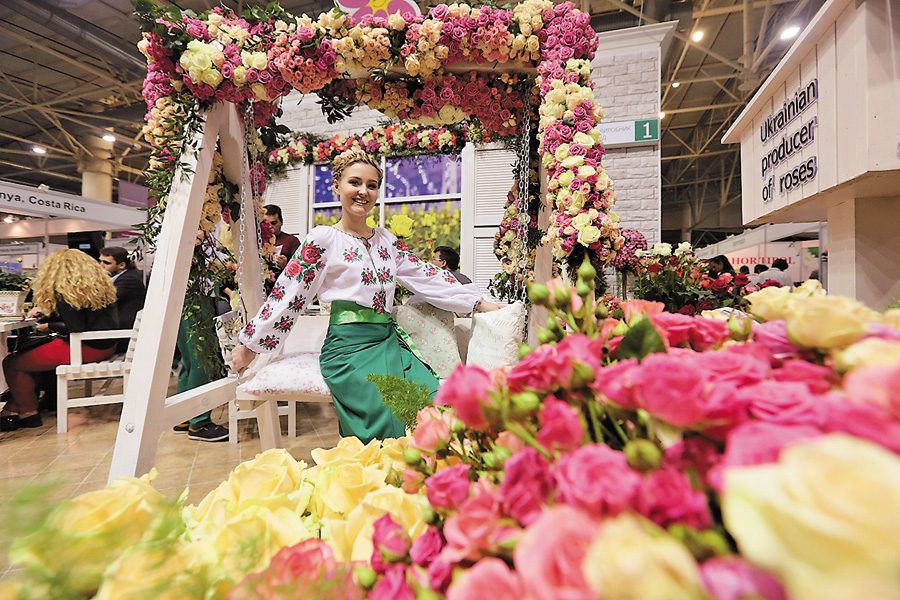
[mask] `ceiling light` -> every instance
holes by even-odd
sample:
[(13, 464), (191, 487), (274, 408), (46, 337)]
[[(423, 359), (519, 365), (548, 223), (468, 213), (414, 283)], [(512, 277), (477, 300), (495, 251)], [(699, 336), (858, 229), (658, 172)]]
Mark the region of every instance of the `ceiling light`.
[(110, 134), (106, 134), (102, 136), (102, 140), (109, 142), (114, 142), (116, 141), (116, 137), (114, 135)]
[(37, 146), (32, 146), (32, 151), (37, 154), (46, 154), (48, 151), (44, 148)]
[(780, 35), (780, 39), (785, 40), (792, 39), (798, 35), (801, 30), (801, 27), (794, 25), (785, 28)]
[(678, 81), (674, 82), (673, 81), (672, 86), (674, 88), (678, 88), (680, 86), (680, 82), (676, 82)]
[(704, 35), (702, 31), (696, 31), (692, 34), (691, 39), (695, 42), (699, 42), (702, 40), (703, 36)]
[(660, 120), (664, 119), (666, 115), (667, 114), (663, 111), (660, 111), (658, 114)]

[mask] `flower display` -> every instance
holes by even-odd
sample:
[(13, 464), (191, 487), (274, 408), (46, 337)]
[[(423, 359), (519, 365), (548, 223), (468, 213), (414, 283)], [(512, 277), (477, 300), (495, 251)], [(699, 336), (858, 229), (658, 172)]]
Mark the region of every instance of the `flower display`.
[(662, 302), (668, 311), (691, 315), (721, 307), (740, 307), (745, 305), (745, 296), (757, 289), (750, 285), (747, 275), (723, 273), (711, 278), (708, 263), (697, 258), (690, 244), (685, 241), (673, 249), (669, 243), (655, 243), (651, 250), (634, 250), (637, 261), (633, 267), (636, 276), (631, 289), (635, 298), (646, 300)]
[[(528, 597), (733, 599), (804, 600), (808, 598), (893, 597), (898, 587), (895, 506), (900, 499), (900, 412), (895, 403), (900, 361), (836, 371), (834, 357), (867, 340), (894, 341), (900, 337), (893, 315), (874, 312), (849, 299), (827, 297), (811, 282), (793, 292), (762, 290), (750, 295), (746, 329), (718, 319), (665, 312), (661, 303), (636, 300), (622, 302), (622, 319), (611, 318), (593, 296), (594, 270), (587, 262), (579, 269), (577, 285), (531, 286), (532, 301), (548, 308), (551, 317), (538, 348), (526, 348), (520, 363), (491, 373), (463, 364), (440, 386), (434, 405), (421, 410), (411, 438), (363, 443), (346, 437), (335, 448), (312, 451), (313, 467), (273, 449), (240, 466), (198, 505), (176, 510), (143, 480), (124, 479), (61, 505), (38, 531), (15, 542), (12, 558), (24, 565), (25, 582), (5, 578), (0, 589), (27, 598), (52, 596), (56, 585), (74, 597), (114, 597), (115, 593), (170, 592), (200, 598), (411, 598)], [(790, 319), (817, 315), (826, 297), (866, 323), (861, 334), (822, 337), (827, 346), (796, 345), (789, 337)], [(761, 314), (775, 315), (773, 292), (788, 293), (792, 310), (770, 321)]]
[[(603, 115), (593, 96), (589, 62), (598, 44), (588, 16), (569, 1), (556, 6), (546, 0), (529, 0), (511, 10), (462, 4), (436, 5), (424, 16), (394, 14), (384, 17), (367, 14), (357, 21), (335, 9), (314, 19), (290, 15), (275, 3), (238, 14), (224, 7), (200, 13), (158, 8), (147, 0), (136, 3), (144, 31), (139, 47), (149, 62), (143, 93), (148, 105), (148, 133), (152, 132), (154, 169), (176, 165), (183, 145), (169, 143), (153, 109), (164, 112), (174, 101), (186, 110), (179, 117), (185, 121), (214, 102), (235, 102), (257, 127), (266, 127), (278, 113), (280, 98), (292, 89), (319, 95), (329, 120), (345, 117), (355, 105), (363, 104), (397, 119), (435, 128), (472, 120), (486, 133), (481, 139), (515, 135), (529, 105), (541, 101), (537, 151), (551, 175), (548, 202), (554, 209), (546, 240), (554, 244), (555, 259), (568, 262), (572, 273), (586, 254), (598, 266), (609, 263), (623, 243), (612, 206), (616, 198), (611, 183), (600, 163), (604, 151), (594, 127)], [(275, 161), (283, 164), (311, 153), (310, 142), (280, 148)], [(472, 70), (453, 72), (447, 68), (463, 63), (506, 65), (499, 71)], [(537, 65), (539, 74), (534, 92), (523, 74)], [(374, 152), (385, 144), (373, 138), (362, 145)], [(169, 191), (164, 177), (154, 187), (162, 197)], [(453, 144), (444, 140), (429, 140), (428, 146)], [(328, 159), (316, 152), (316, 160)]]

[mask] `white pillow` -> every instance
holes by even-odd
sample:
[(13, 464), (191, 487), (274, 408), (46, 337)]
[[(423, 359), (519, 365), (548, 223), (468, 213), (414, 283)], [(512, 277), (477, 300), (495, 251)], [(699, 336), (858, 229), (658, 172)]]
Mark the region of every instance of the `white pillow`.
[(417, 302), (396, 307), (395, 316), (398, 326), (408, 334), (420, 358), (433, 369), (439, 378), (447, 378), (461, 361), (456, 337), (454, 317), (453, 313), (436, 307), (426, 302)]
[(319, 362), (319, 353), (300, 352), (283, 355), (271, 361), (250, 380), (239, 386), (239, 390), (254, 396), (291, 396), (303, 394), (330, 396), (330, 391), (320, 371)]
[(519, 360), (519, 343), (523, 341), (525, 322), (525, 305), (520, 301), (495, 311), (473, 314), (472, 330), (467, 352), (466, 364), (476, 365), (488, 370), (516, 364)]

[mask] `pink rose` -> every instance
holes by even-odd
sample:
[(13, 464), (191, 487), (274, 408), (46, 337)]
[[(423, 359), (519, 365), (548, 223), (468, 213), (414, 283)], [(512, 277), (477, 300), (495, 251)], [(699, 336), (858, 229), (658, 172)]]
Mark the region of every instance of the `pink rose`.
[(705, 588), (710, 594), (712, 600), (743, 600), (756, 597), (760, 600), (786, 600), (787, 596), (780, 582), (772, 575), (751, 565), (736, 555), (726, 557), (716, 557), (706, 561), (700, 565), (701, 577)]
[(566, 451), (571, 450), (581, 445), (585, 434), (578, 411), (565, 402), (557, 399), (553, 396), (548, 396), (545, 400), (539, 414), (540, 429), (536, 440), (545, 448)]
[(450, 406), (466, 426), (478, 430), (484, 430), (489, 425), (482, 406), (493, 406), (493, 402), (486, 392), (493, 387), (489, 374), (480, 367), (460, 364), (440, 387), (433, 404)]
[(534, 448), (527, 447), (505, 461), (505, 476), (499, 489), (498, 498), (501, 507), (504, 512), (524, 525), (532, 523), (540, 514), (554, 488), (554, 481), (548, 463)]
[(782, 448), (799, 441), (816, 438), (822, 435), (821, 430), (809, 425), (787, 425), (757, 421), (750, 421), (736, 428), (729, 433), (726, 445), (726, 450), (721, 462), (709, 472), (709, 483), (718, 491), (722, 491), (724, 470), (730, 467), (771, 463), (776, 462)]
[(482, 491), (464, 502), (457, 513), (448, 519), (445, 523), (443, 531), (447, 544), (442, 551), (438, 560), (447, 563), (454, 564), (464, 560), (477, 560), (485, 554), (497, 553), (501, 544), (517, 536), (521, 530), (504, 524), (497, 501), (491, 492)]
[(404, 471), (402, 477), (402, 484), (401, 488), (408, 494), (414, 494), (418, 493), (425, 481), (425, 475), (419, 471), (408, 467)]
[(428, 499), (432, 506), (450, 511), (457, 509), (469, 496), (470, 486), (468, 475), (470, 465), (464, 464), (453, 465), (439, 470), (425, 481)]
[(687, 476), (683, 473), (668, 469), (660, 469), (652, 472), (645, 476), (637, 493), (635, 507), (638, 512), (664, 528), (676, 523), (687, 525), (696, 529), (705, 529), (711, 526), (711, 519), (705, 494), (693, 489)]
[(886, 409), (876, 405), (849, 401), (841, 394), (833, 392), (821, 397), (826, 417), (823, 429), (827, 432), (842, 432), (869, 440), (882, 446), (900, 455), (900, 420), (890, 414)]
[(753, 340), (761, 343), (768, 347), (771, 353), (777, 357), (794, 357), (799, 355), (800, 351), (790, 340), (787, 335), (785, 322), (782, 320), (775, 320), (753, 325)]
[(753, 385), (744, 387), (738, 392), (739, 396), (747, 401), (750, 413), (759, 420), (784, 424), (793, 424), (821, 426), (825, 417), (817, 397), (811, 393), (807, 384), (790, 381), (781, 382), (777, 381), (764, 381)]
[(731, 383), (738, 386), (750, 385), (767, 379), (771, 371), (771, 355), (764, 345), (752, 342), (728, 346), (719, 351), (713, 352), (707, 352), (697, 357), (705, 369), (710, 372), (711, 380), (717, 383)]
[(665, 312), (650, 316), (651, 322), (656, 330), (658, 331), (669, 346), (680, 346), (688, 341), (689, 334), (693, 325), (694, 319), (686, 315), (682, 314)]
[(405, 565), (401, 564), (397, 564), (390, 567), (383, 578), (378, 581), (373, 589), (368, 595), (369, 600), (415, 600), (415, 595), (406, 581)]
[(690, 332), (689, 337), (691, 347), (698, 351), (704, 351), (721, 345), (729, 337), (729, 333), (726, 322), (718, 319), (710, 319), (702, 317), (696, 317), (692, 328)]
[(623, 301), (620, 305), (624, 312), (624, 319), (626, 323), (631, 324), (643, 316), (651, 317), (660, 314), (664, 311), (665, 305), (661, 302), (638, 300)]
[(433, 453), (448, 446), (451, 436), (452, 414), (432, 406), (428, 406), (420, 410), (417, 415), (417, 426), (409, 445), (423, 452)]
[(398, 562), (408, 555), (411, 545), (411, 540), (405, 530), (391, 518), (390, 513), (384, 515), (374, 522), (373, 540), (374, 552), (379, 553), (382, 558), (389, 563)]
[(708, 472), (722, 459), (715, 444), (707, 439), (698, 437), (689, 437), (679, 441), (665, 449), (662, 461), (662, 468), (668, 468), (683, 472), (691, 472), (696, 476), (700, 484), (705, 487), (707, 483)]
[(437, 528), (429, 526), (413, 543), (410, 549), (409, 554), (412, 563), (421, 566), (427, 567), (436, 559), (444, 545), (444, 541), (439, 530)]
[(627, 410), (633, 410), (637, 408), (632, 390), (632, 377), (640, 368), (637, 360), (632, 358), (618, 362), (603, 368), (591, 386), (594, 389), (611, 402)]
[(707, 372), (696, 365), (686, 362), (682, 356), (655, 353), (644, 358), (639, 368), (630, 373), (632, 388), (637, 405), (653, 415), (674, 425), (683, 427), (696, 424), (705, 418), (706, 412), (702, 402), (709, 386), (709, 378)]
[(505, 430), (500, 433), (495, 441), (496, 446), (504, 448), (508, 450), (513, 454), (514, 454), (520, 451), (525, 447), (524, 442), (520, 437), (507, 430)]
[(545, 510), (535, 522), (525, 530), (514, 551), (514, 563), (522, 583), (530, 598), (537, 600), (587, 600), (595, 597), (584, 578), (582, 563), (588, 547), (598, 528), (597, 523), (582, 511), (569, 506), (558, 505)]
[(895, 418), (900, 418), (900, 366), (894, 365), (877, 366), (857, 368), (844, 375), (843, 388), (849, 400), (853, 402), (872, 404), (883, 408), (893, 414)]
[(486, 597), (496, 600), (520, 600), (524, 595), (524, 590), (517, 574), (508, 567), (504, 561), (498, 558), (489, 557), (481, 560), (471, 568), (462, 572), (450, 586), (447, 593), (447, 600), (479, 600)]
[(557, 500), (581, 508), (593, 515), (600, 516), (615, 515), (629, 506), (641, 482), (641, 477), (628, 467), (624, 453), (616, 451), (605, 445), (597, 444), (589, 444), (561, 457), (555, 465), (555, 474), (557, 485)]

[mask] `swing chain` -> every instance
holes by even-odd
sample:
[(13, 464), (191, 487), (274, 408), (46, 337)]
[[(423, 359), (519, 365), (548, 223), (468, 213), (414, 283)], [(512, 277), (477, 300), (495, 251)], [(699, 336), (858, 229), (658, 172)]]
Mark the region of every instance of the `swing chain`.
[(527, 302), (528, 234), (530, 224), (529, 205), (530, 137), (531, 128), (528, 108), (527, 105), (523, 111), (523, 118), (519, 150), (517, 160), (518, 188), (516, 201), (518, 212), (514, 255), (515, 259), (514, 272), (516, 290), (515, 299)]

